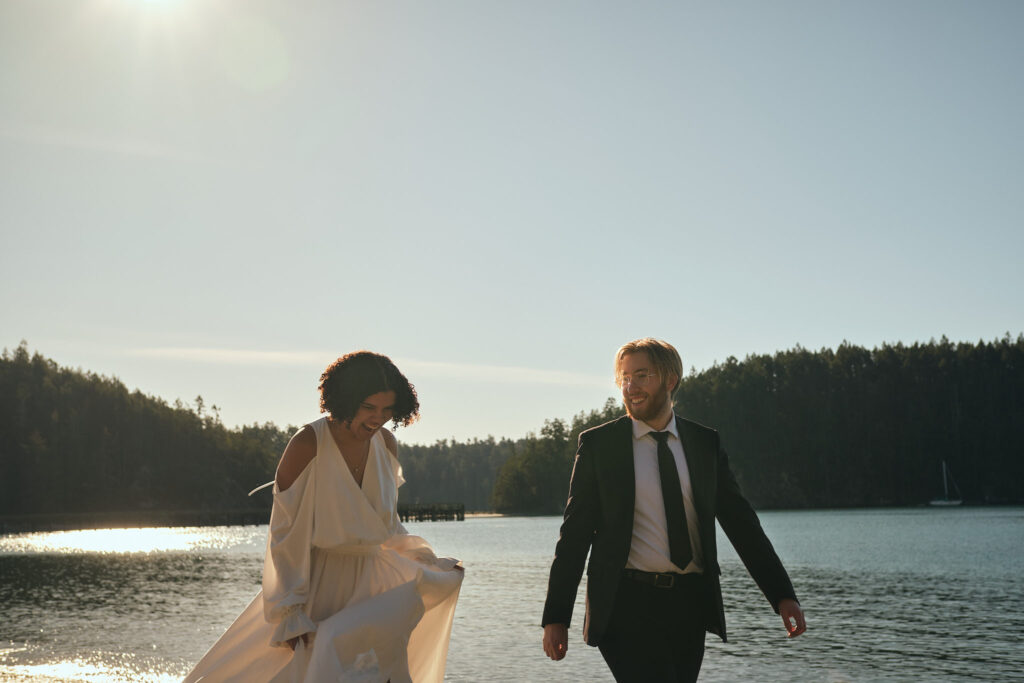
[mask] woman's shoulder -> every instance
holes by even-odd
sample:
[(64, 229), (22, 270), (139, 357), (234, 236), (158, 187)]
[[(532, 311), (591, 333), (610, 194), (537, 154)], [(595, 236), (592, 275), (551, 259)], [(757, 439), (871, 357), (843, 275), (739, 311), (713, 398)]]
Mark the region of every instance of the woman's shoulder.
[(398, 452), (398, 444), (396, 438), (393, 433), (386, 428), (382, 427), (379, 430), (387, 449), (391, 454), (391, 455), (397, 458)]
[(275, 478), (280, 491), (287, 490), (302, 473), (317, 454), (317, 433), (313, 426), (307, 424), (297, 431), (292, 437), (286, 447), (280, 461)]
[(388, 455), (388, 461), (390, 465), (390, 470), (394, 478), (396, 487), (402, 486), (405, 482), (402, 472), (402, 466), (398, 458), (398, 444), (396, 438), (390, 431), (382, 427), (380, 430), (381, 438), (386, 448)]

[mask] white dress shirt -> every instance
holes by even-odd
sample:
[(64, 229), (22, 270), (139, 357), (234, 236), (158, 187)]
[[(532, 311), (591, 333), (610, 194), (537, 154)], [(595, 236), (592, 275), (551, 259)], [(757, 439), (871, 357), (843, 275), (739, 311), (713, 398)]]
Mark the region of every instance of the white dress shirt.
[(635, 472), (635, 504), (631, 547), (626, 567), (651, 572), (693, 573), (703, 571), (703, 561), (692, 489), (686, 460), (674, 415), (664, 430), (670, 434), (667, 443), (674, 457), (679, 476), (692, 552), (692, 561), (684, 568), (679, 568), (671, 562), (667, 526), (657, 454), (657, 443), (649, 432), (657, 431), (644, 422), (632, 419), (634, 468)]

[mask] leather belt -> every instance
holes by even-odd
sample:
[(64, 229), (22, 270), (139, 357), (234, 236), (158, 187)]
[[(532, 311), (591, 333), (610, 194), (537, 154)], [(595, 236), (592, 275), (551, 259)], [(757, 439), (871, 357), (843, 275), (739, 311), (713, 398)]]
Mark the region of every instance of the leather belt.
[(679, 585), (685, 580), (693, 580), (701, 575), (698, 573), (690, 573), (686, 574), (672, 573), (663, 573), (649, 572), (628, 568), (623, 570), (623, 576), (630, 579), (659, 588), (671, 589)]

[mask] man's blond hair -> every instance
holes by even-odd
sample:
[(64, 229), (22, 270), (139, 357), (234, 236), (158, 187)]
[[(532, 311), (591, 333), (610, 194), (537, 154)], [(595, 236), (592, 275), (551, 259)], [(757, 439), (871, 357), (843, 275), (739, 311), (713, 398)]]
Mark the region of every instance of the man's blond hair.
[(629, 342), (620, 347), (615, 356), (615, 370), (616, 382), (618, 383), (620, 374), (619, 369), (624, 357), (636, 353), (642, 352), (647, 354), (656, 371), (667, 381), (670, 375), (675, 375), (676, 381), (669, 394), (674, 395), (682, 379), (682, 361), (679, 353), (672, 345), (664, 341), (648, 337)]

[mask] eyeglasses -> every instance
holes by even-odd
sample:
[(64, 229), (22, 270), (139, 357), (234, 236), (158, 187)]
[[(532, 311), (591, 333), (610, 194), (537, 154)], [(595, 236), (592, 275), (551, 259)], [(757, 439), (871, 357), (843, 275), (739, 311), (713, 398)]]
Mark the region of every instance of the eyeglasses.
[(617, 378), (616, 383), (620, 388), (625, 388), (630, 385), (641, 387), (646, 387), (650, 382), (652, 377), (657, 377), (659, 373), (643, 372), (639, 372), (632, 375), (621, 375)]

